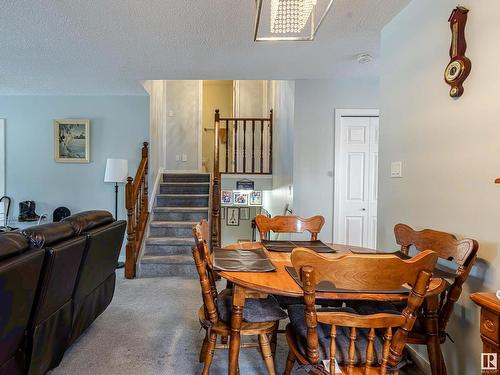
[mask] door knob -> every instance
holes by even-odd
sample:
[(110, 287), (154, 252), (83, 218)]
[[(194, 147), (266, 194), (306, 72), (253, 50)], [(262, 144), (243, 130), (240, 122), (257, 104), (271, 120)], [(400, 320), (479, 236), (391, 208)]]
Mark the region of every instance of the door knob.
[(366, 211), (366, 208), (362, 208), (361, 211)]

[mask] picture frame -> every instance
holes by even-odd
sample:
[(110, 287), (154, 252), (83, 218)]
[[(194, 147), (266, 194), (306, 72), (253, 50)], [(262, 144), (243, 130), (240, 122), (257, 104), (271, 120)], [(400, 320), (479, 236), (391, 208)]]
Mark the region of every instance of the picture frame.
[(60, 119), (54, 121), (54, 157), (56, 162), (67, 163), (90, 163), (90, 119)]
[(250, 193), (250, 200), (249, 204), (252, 206), (261, 206), (262, 204), (262, 191), (257, 191), (255, 190)]
[(221, 220), (225, 220), (226, 216), (225, 213), (226, 215), (226, 209), (225, 207), (221, 207), (220, 212), (220, 214)]
[(237, 207), (227, 207), (226, 220), (226, 225), (229, 226), (239, 226), (240, 217), (239, 216), (239, 208)]
[(240, 212), (239, 215), (241, 220), (250, 220), (250, 207), (241, 207), (239, 208)]
[(239, 191), (233, 191), (233, 203), (234, 205), (243, 206), (247, 206), (248, 204), (248, 194), (247, 192)]
[(233, 191), (231, 190), (222, 190), (221, 193), (221, 205), (232, 205), (233, 203)]

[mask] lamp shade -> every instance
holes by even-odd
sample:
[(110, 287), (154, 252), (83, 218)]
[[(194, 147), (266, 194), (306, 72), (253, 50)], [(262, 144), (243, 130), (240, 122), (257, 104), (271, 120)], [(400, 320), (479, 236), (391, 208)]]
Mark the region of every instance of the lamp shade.
[(106, 168), (105, 173), (104, 182), (108, 182), (121, 183), (125, 182), (128, 174), (128, 160), (124, 159), (114, 159), (108, 158), (106, 164)]

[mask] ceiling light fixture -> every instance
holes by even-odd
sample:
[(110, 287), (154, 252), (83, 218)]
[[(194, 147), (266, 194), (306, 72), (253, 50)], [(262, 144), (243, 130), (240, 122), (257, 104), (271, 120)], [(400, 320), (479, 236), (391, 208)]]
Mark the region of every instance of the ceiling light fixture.
[(256, 0), (256, 8), (254, 38), (255, 41), (309, 41), (314, 40), (316, 33), (332, 5), (334, 0)]

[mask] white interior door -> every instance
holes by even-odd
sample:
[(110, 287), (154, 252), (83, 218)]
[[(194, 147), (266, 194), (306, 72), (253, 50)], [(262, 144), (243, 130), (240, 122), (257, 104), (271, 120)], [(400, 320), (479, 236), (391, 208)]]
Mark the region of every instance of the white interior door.
[(376, 248), (377, 220), (378, 155), (378, 145), (379, 121), (378, 116), (372, 116), (338, 115), (336, 123), (336, 154), (334, 223), (334, 242), (355, 246), (360, 246), (372, 248)]

